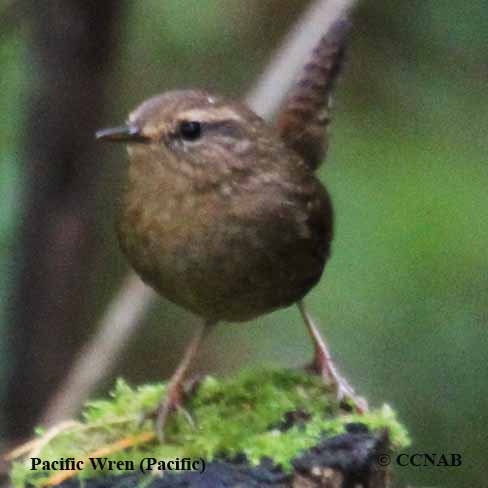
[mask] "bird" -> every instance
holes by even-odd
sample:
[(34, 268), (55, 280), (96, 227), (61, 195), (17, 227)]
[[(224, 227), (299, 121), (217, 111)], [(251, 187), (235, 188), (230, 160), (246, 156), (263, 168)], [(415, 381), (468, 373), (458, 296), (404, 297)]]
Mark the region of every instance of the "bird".
[(332, 90), (342, 62), (349, 21), (340, 18), (319, 42), (279, 112), (274, 125), (267, 123), (242, 102), (199, 89), (172, 90), (146, 100), (132, 112), (124, 126), (101, 130), (95, 135), (99, 141), (126, 143), (129, 157), (127, 184), (122, 197), (117, 224), (117, 234), (121, 249), (137, 274), (163, 297), (200, 317), (202, 325), (191, 340), (158, 408), (156, 427), (159, 438), (164, 439), (164, 426), (171, 411), (182, 406), (184, 381), (205, 335), (219, 322), (246, 322), (279, 309), (297, 304), (314, 345), (315, 353), (312, 369), (333, 385), (340, 399), (350, 399), (360, 412), (366, 408), (363, 398), (357, 398), (346, 380), (338, 374), (326, 344), (304, 305), (304, 297), (319, 281), (330, 256), (333, 236), (333, 210), (330, 196), (315, 172), (327, 153)]

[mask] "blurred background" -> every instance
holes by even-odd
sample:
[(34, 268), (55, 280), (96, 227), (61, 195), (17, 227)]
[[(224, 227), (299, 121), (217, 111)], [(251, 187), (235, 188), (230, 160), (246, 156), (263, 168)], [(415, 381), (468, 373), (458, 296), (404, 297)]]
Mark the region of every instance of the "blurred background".
[[(373, 406), (392, 404), (414, 439), (411, 452), (462, 453), (463, 466), (455, 468), (397, 468), (397, 485), (474, 487), (486, 485), (486, 454), (488, 434), (488, 300), (488, 193), (487, 136), (488, 18), (485, 1), (457, 2), (364, 0), (354, 12), (354, 26), (347, 63), (337, 92), (330, 154), (320, 174), (332, 194), (337, 219), (333, 255), (323, 279), (306, 300), (328, 340), (342, 371)], [(94, 334), (98, 321), (129, 269), (116, 243), (113, 222), (127, 157), (122, 147), (96, 147), (92, 135), (97, 128), (123, 123), (127, 113), (143, 100), (166, 89), (201, 87), (243, 98), (309, 2), (292, 0), (120, 1), (53, 0), (42, 4), (24, 1), (0, 1), (0, 198), (0, 448), (27, 438), (81, 345)], [(214, 332), (199, 357), (198, 370), (229, 375), (245, 366), (259, 364), (297, 366), (309, 360), (313, 351), (297, 311), (292, 307), (244, 325), (221, 324)], [(122, 358), (96, 392), (104, 396), (118, 375), (135, 384), (169, 377), (192, 333), (194, 318), (161, 298), (150, 311), (141, 330), (127, 345)]]

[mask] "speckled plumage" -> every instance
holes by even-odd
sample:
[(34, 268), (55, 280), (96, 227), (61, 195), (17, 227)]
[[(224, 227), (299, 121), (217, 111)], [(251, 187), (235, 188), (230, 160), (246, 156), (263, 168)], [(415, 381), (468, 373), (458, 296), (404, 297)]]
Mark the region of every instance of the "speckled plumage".
[(330, 120), (329, 108), (332, 89), (340, 67), (348, 22), (339, 18), (319, 43), (276, 117), (276, 128), (272, 128), (243, 104), (201, 91), (171, 91), (146, 101), (132, 113), (126, 126), (98, 131), (97, 139), (128, 143), (129, 163), (127, 188), (122, 200), (118, 225), (119, 240), (124, 253), (144, 281), (168, 299), (201, 317), (203, 324), (195, 333), (173, 375), (157, 412), (156, 429), (160, 439), (164, 440), (164, 426), (170, 412), (182, 405), (184, 380), (206, 332), (219, 321), (246, 321), (279, 308), (296, 303), (314, 345), (315, 353), (311, 369), (336, 388), (338, 399), (350, 399), (360, 412), (368, 408), (366, 402), (357, 398), (348, 383), (338, 374), (325, 343), (309, 315), (302, 299), (320, 278), (329, 255), (332, 237), (333, 217), (329, 195), (313, 172), (325, 157), (328, 145), (326, 130)]
[[(129, 145), (129, 176), (120, 211), (118, 234), (122, 249), (143, 280), (168, 299), (210, 321), (244, 321), (297, 302), (318, 282), (329, 254), (332, 235), (332, 210), (327, 192), (305, 162), (282, 142), (278, 133), (244, 105), (200, 91), (173, 91), (147, 101), (130, 115), (129, 123), (140, 131), (144, 142)], [(184, 141), (178, 136), (177, 127), (182, 120), (198, 120), (202, 127), (201, 137), (195, 141)]]

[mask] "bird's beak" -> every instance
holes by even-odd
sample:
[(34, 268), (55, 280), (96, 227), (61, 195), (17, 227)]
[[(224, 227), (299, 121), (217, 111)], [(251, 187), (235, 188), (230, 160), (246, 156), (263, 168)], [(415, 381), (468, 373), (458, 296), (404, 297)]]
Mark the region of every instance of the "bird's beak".
[(128, 125), (120, 127), (113, 128), (103, 129), (96, 132), (95, 136), (98, 141), (107, 142), (119, 142), (136, 143), (147, 142), (148, 138), (142, 135), (140, 128), (134, 125)]

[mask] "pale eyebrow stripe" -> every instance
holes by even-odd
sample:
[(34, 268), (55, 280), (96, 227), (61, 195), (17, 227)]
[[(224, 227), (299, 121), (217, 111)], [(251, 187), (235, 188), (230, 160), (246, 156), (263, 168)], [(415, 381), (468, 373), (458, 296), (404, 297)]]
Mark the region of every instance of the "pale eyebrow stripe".
[(204, 123), (209, 123), (221, 121), (225, 120), (242, 121), (242, 118), (233, 110), (226, 107), (222, 107), (220, 108), (209, 108), (204, 110), (198, 109), (189, 110), (180, 114), (178, 118), (181, 120), (196, 121)]
[(239, 125), (235, 119), (219, 119), (221, 120), (205, 121), (202, 122), (202, 127), (204, 131), (210, 134), (214, 131), (218, 131), (218, 134), (229, 137), (238, 138), (243, 137), (243, 132), (240, 123)]

